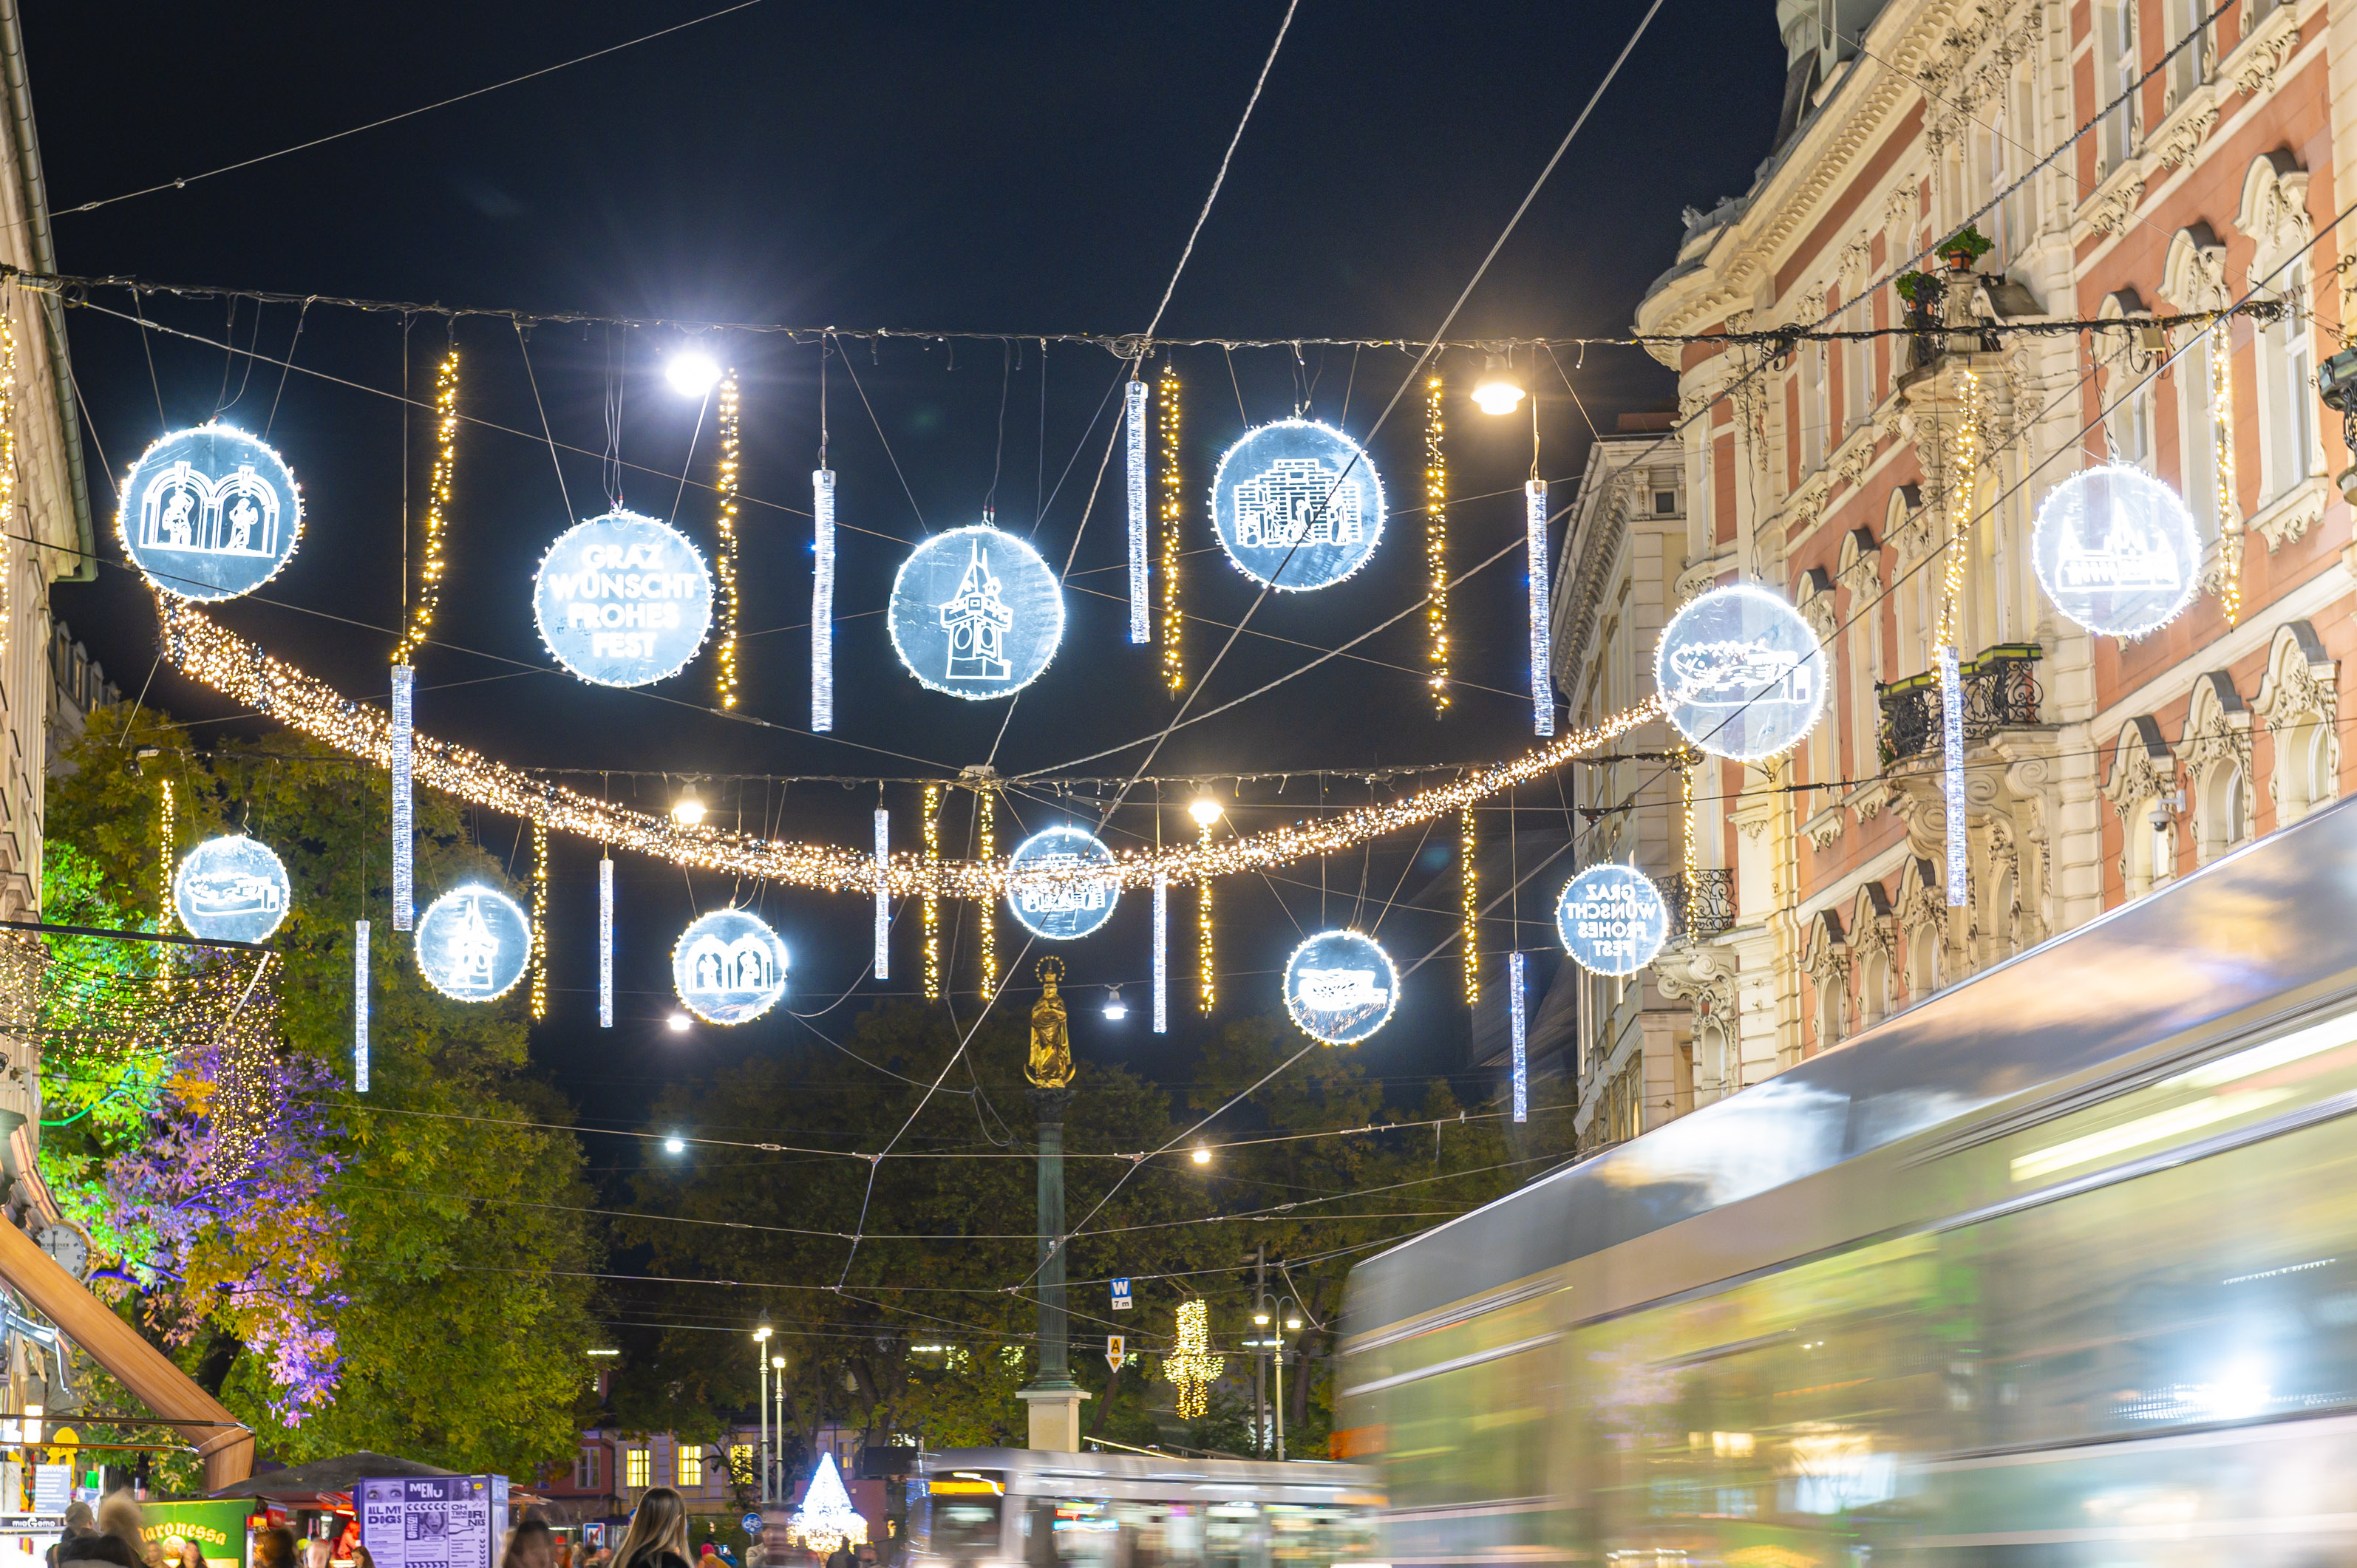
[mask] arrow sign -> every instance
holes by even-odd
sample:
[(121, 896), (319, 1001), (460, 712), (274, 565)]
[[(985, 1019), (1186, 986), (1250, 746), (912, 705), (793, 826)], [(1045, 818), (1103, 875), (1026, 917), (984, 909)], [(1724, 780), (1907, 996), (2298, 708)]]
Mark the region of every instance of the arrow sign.
[(1113, 1310), (1130, 1310), (1132, 1306), (1131, 1279), (1125, 1277), (1111, 1279), (1111, 1305)]
[(1120, 1369), (1125, 1355), (1125, 1337), (1121, 1335), (1108, 1335), (1105, 1354), (1109, 1366), (1116, 1371)]

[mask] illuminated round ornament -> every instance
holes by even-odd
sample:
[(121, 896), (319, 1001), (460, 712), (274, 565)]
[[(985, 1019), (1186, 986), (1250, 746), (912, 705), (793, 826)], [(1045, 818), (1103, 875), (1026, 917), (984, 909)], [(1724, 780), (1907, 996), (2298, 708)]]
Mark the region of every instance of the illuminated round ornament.
[(1805, 736), (1821, 714), (1827, 686), (1826, 660), (1814, 631), (1791, 605), (1769, 589), (1750, 585), (1732, 585), (1710, 590), (1693, 600), (1673, 618), (1657, 645), (1655, 680), (1666, 714), (1679, 732), (1705, 752), (1743, 762), (1780, 755)]
[(248, 836), (226, 835), (201, 843), (182, 859), (173, 877), (174, 908), (181, 924), (190, 934), (210, 940), (259, 943), (281, 924), (290, 905), (291, 883), (282, 861), (268, 846)]
[(1344, 434), (1322, 423), (1296, 418), (1258, 426), (1230, 447), (1221, 460), (1213, 479), (1211, 507), (1215, 530), (1231, 560), (1250, 577), (1282, 591), (1307, 591), (1330, 586), (1353, 575), (1372, 553), (1382, 535), (1385, 507), (1380, 478), (1365, 450)]
[(1669, 934), (1669, 911), (1654, 881), (1631, 866), (1608, 863), (1588, 867), (1566, 885), (1555, 909), (1557, 930), (1566, 950), (1582, 968), (1601, 975), (1625, 976), (1646, 965), (1658, 954)]
[[(1055, 940), (1073, 940), (1092, 934), (1109, 919), (1119, 899), (1115, 856), (1097, 836), (1071, 825), (1052, 826), (1027, 839), (1009, 858), (1006, 877), (1009, 907), (1017, 921), (1034, 935)], [(1100, 869), (1103, 875), (1084, 875)]]
[(498, 890), (480, 884), (466, 884), (444, 893), (428, 907), (416, 921), (415, 950), (420, 972), (434, 989), (451, 999), (467, 1003), (489, 1003), (511, 991), (527, 972), (533, 937), (529, 918), (516, 901)]
[(1297, 946), (1286, 968), (1283, 985), (1285, 1004), (1296, 1024), (1314, 1038), (1330, 1045), (1353, 1045), (1367, 1039), (1386, 1023), (1396, 1006), (1398, 984), (1396, 971), (1386, 952), (1370, 937), (1351, 929), (1321, 931)]
[(766, 1014), (785, 993), (789, 957), (784, 944), (768, 924), (748, 911), (730, 908), (698, 918), (683, 933), (673, 950), (673, 970), (675, 990), (685, 1008), (708, 1023), (728, 1026), (750, 1022)]
[(699, 552), (686, 537), (659, 520), (620, 510), (578, 523), (554, 541), (539, 565), (533, 599), (542, 640), (562, 665), (586, 682), (607, 686), (637, 687), (661, 681), (679, 672), (699, 650), (712, 618), (713, 579)]
[(969, 524), (924, 540), (903, 564), (895, 578), (887, 619), (897, 656), (923, 686), (970, 701), (1007, 697), (1028, 686), (1046, 670), (1060, 647), (1065, 610), (1056, 575), (1028, 543), (993, 526)]
[(2033, 530), (2033, 557), (2042, 586), (2064, 617), (2093, 632), (2118, 638), (2140, 638), (2174, 618), (2191, 600), (2199, 585), (2201, 548), (2193, 520), (2175, 490), (2142, 469), (2114, 464), (2076, 473), (2050, 492), (2040, 508)]
[(229, 425), (210, 424), (170, 434), (152, 445), (134, 465), (122, 491), (116, 528), (125, 552), (156, 588), (181, 599), (212, 602), (244, 596), (271, 580), (292, 556), (299, 542), (302, 516), (300, 490), (285, 461), (265, 443)]

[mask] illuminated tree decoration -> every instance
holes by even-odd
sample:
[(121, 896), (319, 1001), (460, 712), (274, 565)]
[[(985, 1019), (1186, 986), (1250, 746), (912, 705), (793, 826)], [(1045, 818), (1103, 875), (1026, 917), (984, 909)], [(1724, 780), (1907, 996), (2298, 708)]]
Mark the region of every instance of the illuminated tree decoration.
[(748, 911), (731, 908), (703, 916), (687, 927), (673, 948), (672, 965), (675, 989), (684, 1007), (708, 1023), (728, 1026), (750, 1022), (766, 1014), (785, 993), (789, 958), (783, 943), (768, 924)]
[(1570, 881), (1561, 894), (1555, 912), (1558, 933), (1566, 952), (1585, 970), (1607, 976), (1626, 976), (1652, 961), (1667, 940), (1670, 921), (1666, 906), (1654, 881), (1631, 866), (1609, 863), (1589, 867)]
[(832, 1453), (823, 1454), (801, 1504), (789, 1518), (787, 1534), (790, 1542), (824, 1556), (845, 1546), (867, 1544), (867, 1521), (853, 1507), (836, 1468)]
[(533, 950), (531, 923), (523, 908), (505, 894), (481, 884), (467, 884), (447, 891), (430, 904), (417, 921), (415, 942), (419, 972), (434, 989), (450, 999), (466, 1003), (489, 1003), (510, 992), (526, 973)]
[(226, 835), (203, 842), (179, 863), (172, 882), (173, 908), (182, 926), (192, 934), (209, 940), (258, 942), (267, 938), (285, 918), (292, 895), (289, 876), (282, 861), (268, 846), (248, 836)]
[(1337, 929), (1313, 935), (1297, 948), (1286, 966), (1282, 991), (1287, 1010), (1297, 1026), (1314, 1038), (1329, 1045), (1354, 1045), (1370, 1037), (1388, 1021), (1397, 1004), (1398, 977), (1389, 955), (1370, 937), (1352, 929)]
[[(1028, 839), (1011, 854), (1006, 870), (1007, 901), (1015, 919), (1032, 934), (1052, 940), (1075, 940), (1093, 933), (1110, 918), (1119, 899), (1116, 862), (1112, 851), (1093, 834), (1072, 825), (1049, 826)], [(1102, 867), (1101, 877), (1087, 874)]]
[(243, 596), (269, 582), (292, 557), (299, 542), (302, 516), (300, 489), (284, 458), (259, 439), (229, 425), (211, 424), (167, 435), (135, 461), (122, 489), (116, 527), (125, 553), (159, 591), (185, 600), (215, 601)]
[(1207, 1303), (1199, 1298), (1183, 1301), (1177, 1309), (1175, 1339), (1172, 1350), (1164, 1356), (1163, 1373), (1176, 1390), (1176, 1413), (1182, 1420), (1200, 1419), (1207, 1411), (1209, 1391), (1220, 1374), (1222, 1358), (1210, 1351)]
[(1296, 418), (1257, 426), (1228, 449), (1215, 471), (1211, 501), (1214, 528), (1231, 560), (1249, 577), (1282, 591), (1309, 591), (1332, 585), (1353, 575), (1372, 554), (1382, 536), (1385, 508), (1381, 480), (1365, 451), (1349, 437), (1323, 423)]
[(2126, 465), (2104, 465), (2072, 475), (2050, 492), (2038, 511), (2031, 549), (2041, 585), (2063, 616), (2095, 634), (2125, 639), (2142, 637), (2171, 619), (2191, 601), (2200, 582), (2201, 552), (2192, 518), (2174, 490), (2150, 474)]
[(656, 519), (619, 510), (576, 524), (553, 542), (539, 566), (533, 600), (543, 642), (566, 669), (587, 682), (616, 687), (640, 687), (677, 674), (698, 652), (714, 618), (714, 583), (701, 554), (683, 534)]
[(989, 525), (968, 525), (927, 539), (902, 564), (895, 579), (887, 618), (893, 645), (903, 664), (927, 688), (970, 701), (1008, 697), (1036, 681), (1056, 655), (1063, 630), (1064, 608), (1056, 575), (1028, 542)]
[(1707, 753), (1751, 762), (1784, 752), (1804, 736), (1820, 716), (1825, 696), (1827, 662), (1814, 632), (1791, 606), (1770, 590), (1749, 585), (1730, 585), (1702, 594), (1674, 617), (1656, 647), (1655, 679), (1665, 714), (1680, 733)]

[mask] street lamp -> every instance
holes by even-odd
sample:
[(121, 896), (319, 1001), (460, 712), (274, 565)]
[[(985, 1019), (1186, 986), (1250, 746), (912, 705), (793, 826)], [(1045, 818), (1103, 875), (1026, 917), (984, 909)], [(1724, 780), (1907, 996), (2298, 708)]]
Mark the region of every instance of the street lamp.
[(678, 1155), (684, 1153), (686, 1145), (683, 1138), (674, 1133), (666, 1137), (663, 1144), (666, 1154)]
[(1200, 828), (1206, 830), (1224, 813), (1217, 800), (1209, 796), (1202, 796), (1191, 802), (1189, 808), (1189, 813)]
[(1208, 1145), (1199, 1145), (1192, 1151), (1191, 1159), (1196, 1165), (1208, 1165), (1211, 1159), (1211, 1151)]
[(683, 1012), (676, 1011), (666, 1019), (666, 1026), (673, 1033), (686, 1033), (691, 1027), (691, 1018)]
[(708, 394), (722, 377), (721, 367), (708, 355), (691, 350), (674, 354), (665, 366), (665, 376), (673, 389), (683, 396), (700, 399)]
[(1526, 394), (1524, 389), (1508, 363), (1497, 354), (1486, 356), (1484, 370), (1470, 395), (1471, 400), (1483, 413), (1494, 416), (1509, 415), (1519, 407)]
[(681, 825), (692, 827), (701, 824), (707, 810), (691, 785), (684, 790), (673, 805), (671, 813), (674, 822)]
[(1116, 985), (1109, 988), (1109, 993), (1103, 1009), (1103, 1017), (1112, 1021), (1118, 1021), (1125, 1018), (1127, 1010), (1120, 993), (1120, 988)]
[(757, 1409), (759, 1434), (757, 1453), (759, 1474), (757, 1487), (759, 1500), (765, 1505), (770, 1500), (769, 1449), (770, 1445), (769, 1416), (770, 1403), (770, 1359), (765, 1347), (774, 1331), (765, 1317), (758, 1326), (753, 1335), (757, 1347), (757, 1371), (760, 1383)]

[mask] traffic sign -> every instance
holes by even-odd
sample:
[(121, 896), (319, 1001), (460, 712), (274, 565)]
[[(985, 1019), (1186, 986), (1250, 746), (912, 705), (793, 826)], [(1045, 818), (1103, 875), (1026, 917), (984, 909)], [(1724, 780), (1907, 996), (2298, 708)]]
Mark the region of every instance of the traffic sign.
[(1105, 1356), (1110, 1367), (1117, 1371), (1125, 1358), (1125, 1337), (1118, 1334), (1108, 1336)]
[(1111, 1279), (1111, 1305), (1113, 1310), (1129, 1310), (1132, 1306), (1131, 1279), (1125, 1277)]
[(745, 1533), (749, 1537), (759, 1539), (765, 1524), (764, 1517), (757, 1511), (748, 1511), (739, 1522)]

